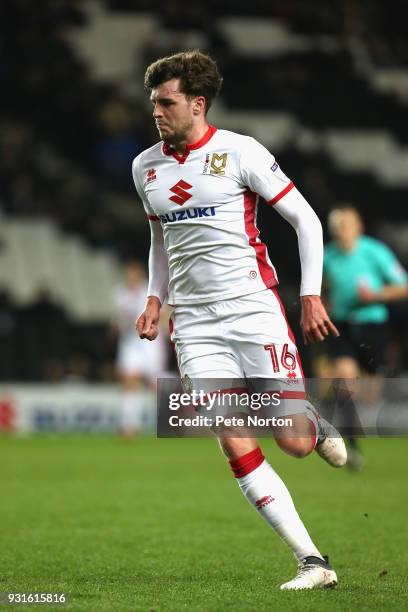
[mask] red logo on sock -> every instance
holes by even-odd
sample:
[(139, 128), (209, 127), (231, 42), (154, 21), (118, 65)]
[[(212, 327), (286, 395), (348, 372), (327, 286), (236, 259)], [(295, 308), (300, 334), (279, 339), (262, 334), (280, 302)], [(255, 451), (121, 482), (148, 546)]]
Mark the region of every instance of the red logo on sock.
[(275, 500), (270, 494), (269, 496), (265, 496), (259, 499), (255, 502), (255, 505), (257, 509), (260, 509), (265, 507)]

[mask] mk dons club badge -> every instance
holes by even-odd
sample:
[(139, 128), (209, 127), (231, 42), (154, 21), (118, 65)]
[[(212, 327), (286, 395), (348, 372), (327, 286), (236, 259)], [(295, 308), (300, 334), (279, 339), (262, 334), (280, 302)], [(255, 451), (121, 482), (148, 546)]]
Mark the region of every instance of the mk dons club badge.
[(206, 156), (205, 162), (203, 170), (203, 174), (224, 175), (228, 159), (228, 154), (226, 153), (221, 154), (213, 153), (212, 154), (208, 153)]

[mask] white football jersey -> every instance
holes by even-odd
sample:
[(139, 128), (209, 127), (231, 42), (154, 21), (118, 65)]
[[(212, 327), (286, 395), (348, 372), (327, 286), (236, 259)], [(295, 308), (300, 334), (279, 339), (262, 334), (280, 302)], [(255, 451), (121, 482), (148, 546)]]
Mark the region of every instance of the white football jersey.
[(259, 231), (256, 225), (258, 194), (271, 205), (276, 203), (293, 188), (293, 184), (280, 169), (273, 155), (253, 138), (210, 126), (200, 142), (187, 146), (183, 155), (178, 155), (173, 148), (160, 142), (140, 154), (133, 162), (133, 174), (135, 185), (149, 219), (159, 222), (162, 227), (169, 268), (168, 301), (170, 305), (205, 303), (251, 294), (278, 284), (276, 272), (269, 258), (265, 244), (259, 238)]

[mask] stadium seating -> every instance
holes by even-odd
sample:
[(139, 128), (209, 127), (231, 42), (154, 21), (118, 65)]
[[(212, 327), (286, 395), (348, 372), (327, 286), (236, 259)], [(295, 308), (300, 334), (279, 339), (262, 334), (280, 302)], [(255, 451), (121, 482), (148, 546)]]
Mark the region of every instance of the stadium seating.
[[(1, 218), (0, 239), (0, 285), (18, 313), (34, 303), (39, 290), (46, 290), (51, 301), (78, 331), (85, 325), (100, 330), (109, 321), (108, 293), (118, 277), (121, 259), (130, 254), (146, 261), (149, 239), (143, 212), (131, 184), (130, 159), (157, 138), (150, 118), (151, 108), (141, 85), (144, 68), (149, 61), (177, 49), (198, 46), (217, 57), (225, 78), (222, 95), (212, 110), (211, 120), (217, 125), (252, 135), (268, 145), (325, 222), (329, 207), (338, 200), (352, 201), (360, 207), (370, 233), (386, 239), (407, 265), (408, 253), (403, 237), (408, 231), (404, 205), (408, 195), (408, 125), (405, 119), (408, 94), (408, 47), (404, 33), (403, 5), (397, 2), (392, 18), (381, 2), (351, 4), (337, 0), (329, 5), (323, 0), (311, 3), (254, 0), (249, 6), (224, 0), (186, 7), (178, 0), (158, 2), (154, 7), (144, 0), (97, 0), (85, 3), (47, 1), (31, 9), (26, 3), (6, 0), (0, 6), (0, 30), (5, 58), (0, 79), (2, 90), (0, 129), (7, 145), (0, 155)], [(299, 272), (295, 247), (288, 256), (286, 246), (296, 239), (270, 210), (260, 209), (260, 223), (273, 229), (263, 235), (290, 296), (295, 295)], [(66, 335), (67, 354), (78, 353), (93, 359), (97, 353), (80, 332)], [(99, 351), (109, 355), (110, 347)]]

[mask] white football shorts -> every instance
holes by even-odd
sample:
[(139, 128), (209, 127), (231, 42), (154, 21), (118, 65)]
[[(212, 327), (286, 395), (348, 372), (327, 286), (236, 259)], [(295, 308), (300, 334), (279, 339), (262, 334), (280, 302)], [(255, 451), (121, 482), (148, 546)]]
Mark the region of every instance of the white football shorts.
[(272, 392), (279, 391), (281, 400), (277, 414), (284, 415), (301, 413), (305, 412), (305, 386), (302, 368), (294, 337), (286, 319), (285, 311), (275, 287), (263, 291), (228, 300), (199, 305), (186, 305), (176, 306), (170, 318), (170, 336), (175, 347), (180, 374), (185, 388), (189, 386), (199, 392), (201, 388), (207, 393), (214, 392), (220, 388), (217, 379), (223, 379), (223, 391), (251, 388), (251, 379), (259, 379), (254, 382), (255, 389), (264, 392)]

